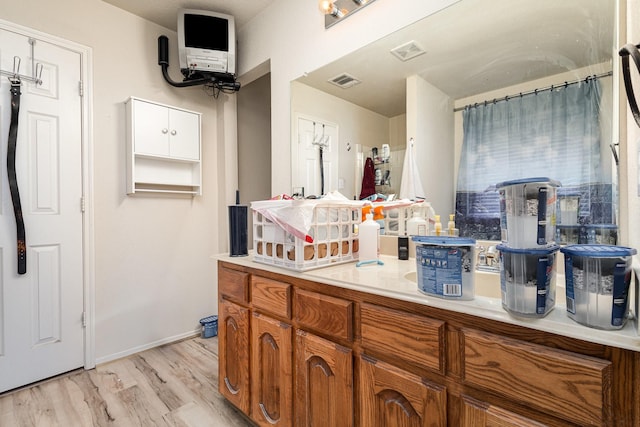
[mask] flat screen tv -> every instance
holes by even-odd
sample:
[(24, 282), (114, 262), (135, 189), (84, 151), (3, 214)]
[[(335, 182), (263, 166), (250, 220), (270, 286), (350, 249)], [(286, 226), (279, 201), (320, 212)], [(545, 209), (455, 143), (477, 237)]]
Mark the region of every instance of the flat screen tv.
[(181, 71), (185, 76), (195, 72), (208, 72), (236, 76), (236, 55), (235, 22), (233, 16), (216, 12), (191, 9), (181, 9), (178, 13), (178, 21), (177, 25), (178, 37), (179, 59)]

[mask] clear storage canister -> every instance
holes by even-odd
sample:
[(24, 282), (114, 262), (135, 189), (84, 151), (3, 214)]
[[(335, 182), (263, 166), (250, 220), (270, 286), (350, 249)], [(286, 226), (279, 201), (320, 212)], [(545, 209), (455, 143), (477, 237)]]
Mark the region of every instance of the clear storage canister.
[(632, 257), (637, 251), (632, 248), (610, 245), (570, 245), (561, 249), (565, 256), (566, 301), (567, 315), (577, 322), (590, 327), (609, 330), (622, 328), (627, 320), (629, 305), (629, 292), (632, 270)]
[(470, 300), (474, 298), (475, 245), (477, 241), (467, 238), (440, 236), (413, 236), (412, 240), (416, 243), (417, 284), (420, 291), (426, 294), (449, 299)]
[(561, 183), (548, 178), (538, 177), (503, 182), (496, 185), (500, 195), (500, 221), (502, 242), (513, 248), (542, 248), (555, 243), (556, 224), (557, 190)]
[(539, 249), (518, 249), (509, 247), (505, 245), (498, 245), (497, 248), (500, 252), (500, 269), (502, 304), (503, 308), (511, 314), (526, 317), (544, 317), (554, 308), (556, 297), (556, 260), (559, 247), (556, 245)]

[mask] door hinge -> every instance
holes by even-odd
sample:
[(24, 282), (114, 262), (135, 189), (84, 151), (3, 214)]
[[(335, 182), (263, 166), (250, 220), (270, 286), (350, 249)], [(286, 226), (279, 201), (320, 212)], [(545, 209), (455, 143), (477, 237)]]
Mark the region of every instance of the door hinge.
[(81, 81), (78, 82), (79, 88), (79, 96), (83, 97), (82, 96), (84, 95), (83, 82)]
[(86, 323), (86, 312), (82, 312), (81, 319), (82, 327), (86, 327), (87, 326)]
[(82, 197), (80, 199), (80, 208), (81, 212), (85, 213), (85, 199), (86, 198)]

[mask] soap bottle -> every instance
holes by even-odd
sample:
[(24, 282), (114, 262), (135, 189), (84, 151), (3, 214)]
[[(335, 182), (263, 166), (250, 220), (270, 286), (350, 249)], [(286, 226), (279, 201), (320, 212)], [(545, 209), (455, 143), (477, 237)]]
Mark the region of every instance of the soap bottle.
[(454, 217), (455, 219), (455, 214), (451, 214), (449, 215), (448, 228), (448, 235), (451, 236), (455, 236), (455, 222)]
[(412, 217), (407, 222), (407, 233), (410, 237), (414, 235), (425, 236), (427, 233), (427, 222), (421, 217), (419, 212), (414, 212)]
[(377, 260), (379, 256), (380, 240), (380, 224), (373, 220), (373, 213), (366, 213), (366, 220), (359, 225), (359, 262)]
[(442, 233), (442, 226), (440, 218), (440, 215), (435, 215), (435, 222), (434, 229), (434, 233), (436, 236), (440, 236)]

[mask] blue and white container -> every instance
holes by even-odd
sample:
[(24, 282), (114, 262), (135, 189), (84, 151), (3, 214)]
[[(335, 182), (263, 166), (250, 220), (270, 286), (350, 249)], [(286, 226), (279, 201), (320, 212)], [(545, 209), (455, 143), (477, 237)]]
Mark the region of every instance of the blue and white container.
[(609, 330), (621, 329), (625, 324), (628, 316), (629, 302), (629, 293), (632, 271), (632, 256), (637, 253), (636, 249), (626, 247), (610, 245), (590, 245), (572, 245), (561, 248), (565, 258), (566, 302), (567, 315), (578, 323), (595, 328)]
[(502, 182), (495, 185), (500, 193), (500, 209), (501, 213), (500, 220), (502, 242), (513, 248), (525, 249), (532, 248), (542, 248), (555, 244), (557, 201), (557, 188), (561, 186), (559, 182), (545, 177), (536, 177)]
[(212, 337), (217, 336), (218, 330), (218, 315), (213, 315), (200, 319), (199, 323), (202, 325), (201, 338), (208, 338)]
[(519, 249), (500, 244), (496, 247), (500, 252), (500, 270), (502, 305), (507, 312), (516, 316), (527, 317), (544, 317), (554, 308), (556, 299), (556, 259), (559, 246), (555, 245), (544, 248), (528, 249)]
[(420, 291), (426, 294), (447, 299), (472, 300), (474, 295), (475, 247), (476, 243), (475, 239), (443, 236), (413, 236), (412, 240), (416, 243), (417, 284)]

